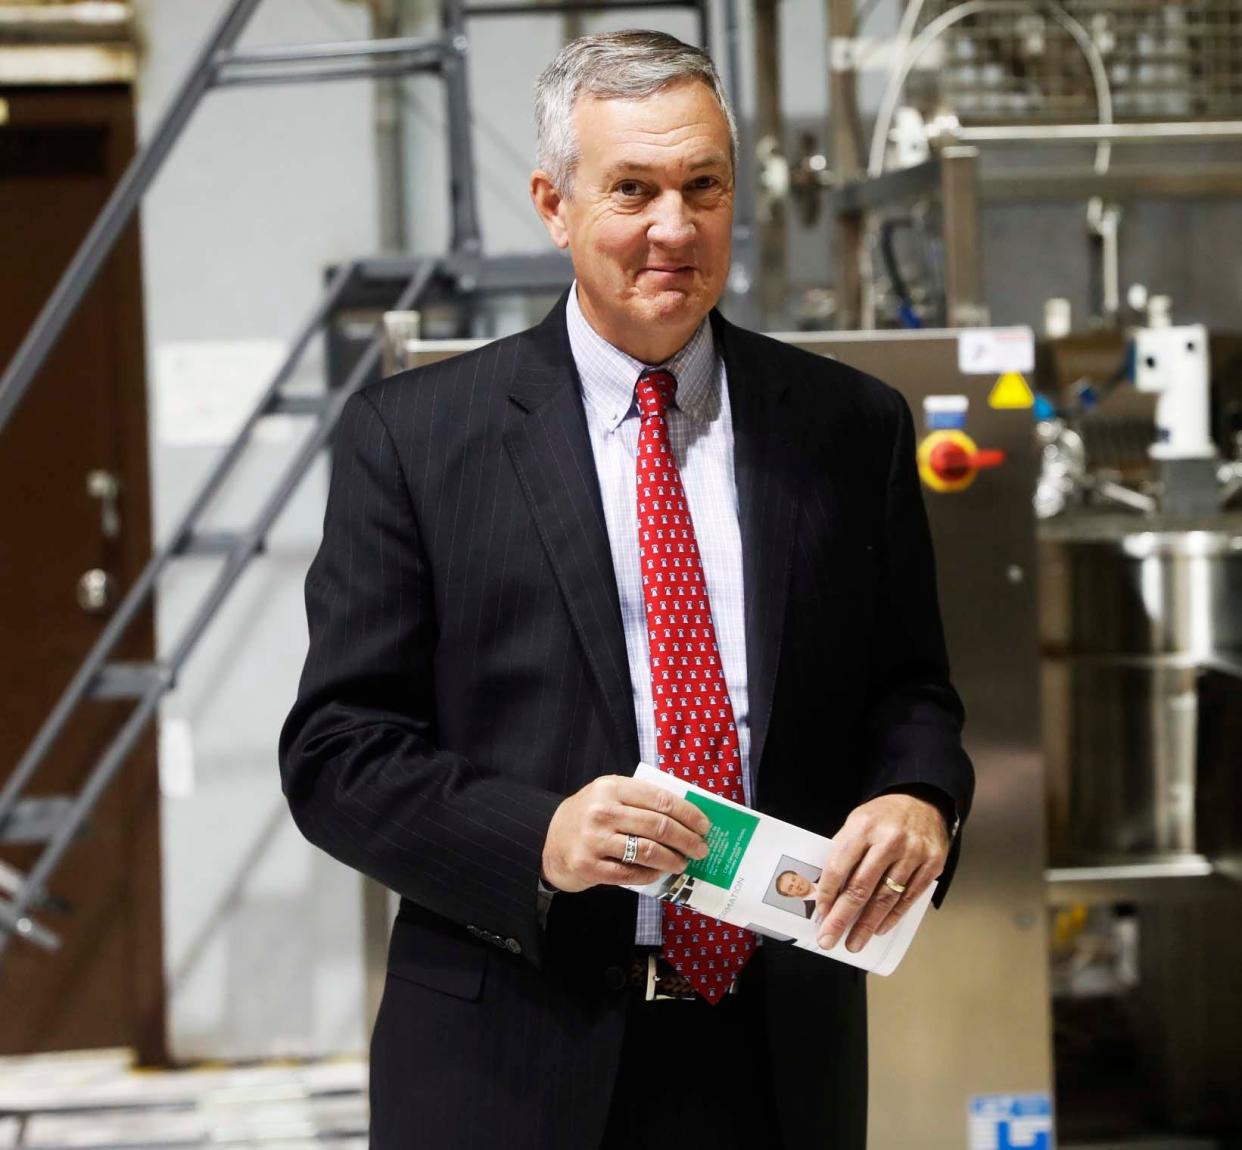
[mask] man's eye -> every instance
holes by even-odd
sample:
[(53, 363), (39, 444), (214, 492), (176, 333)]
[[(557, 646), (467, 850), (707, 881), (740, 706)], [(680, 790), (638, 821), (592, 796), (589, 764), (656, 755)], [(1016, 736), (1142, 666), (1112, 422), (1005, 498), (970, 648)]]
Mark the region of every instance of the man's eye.
[(641, 194), (641, 185), (638, 181), (629, 180), (620, 182), (615, 188), (622, 196), (636, 196)]
[(696, 188), (702, 190), (714, 188), (719, 185), (719, 180), (714, 176), (702, 176), (697, 178), (693, 183)]

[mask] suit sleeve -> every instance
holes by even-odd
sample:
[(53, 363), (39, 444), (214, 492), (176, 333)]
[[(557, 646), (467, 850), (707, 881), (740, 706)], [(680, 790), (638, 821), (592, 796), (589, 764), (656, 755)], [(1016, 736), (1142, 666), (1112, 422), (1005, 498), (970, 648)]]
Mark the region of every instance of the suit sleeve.
[(562, 797), (505, 775), (495, 764), (481, 764), (436, 744), (434, 664), (437, 634), (430, 565), (420, 535), (411, 495), (389, 428), (367, 394), (358, 392), (346, 402), (337, 430), (322, 542), (305, 581), (309, 647), (295, 702), (278, 741), (282, 786), (296, 824), (311, 843), (419, 905), (469, 928), (471, 933), (520, 952), (538, 966), (542, 959), (537, 897), (542, 849), (550, 819)]
[[(910, 789), (914, 794), (929, 786), (950, 801), (961, 826), (970, 811), (975, 773), (960, 741), (965, 709), (951, 682), (938, 600), (932, 543), (916, 465), (913, 420), (908, 404), (898, 391), (887, 389), (897, 410), (886, 493), (875, 623), (876, 640), (866, 700), (867, 772), (864, 801), (886, 791)], [(946, 893), (958, 859), (962, 834), (954, 835), (933, 904), (939, 906)]]

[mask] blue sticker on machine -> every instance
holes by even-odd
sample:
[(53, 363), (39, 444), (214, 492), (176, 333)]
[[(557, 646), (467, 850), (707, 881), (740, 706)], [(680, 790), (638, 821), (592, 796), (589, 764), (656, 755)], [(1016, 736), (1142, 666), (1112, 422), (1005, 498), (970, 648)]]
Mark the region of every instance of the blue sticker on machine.
[(1051, 1098), (1045, 1093), (1023, 1094), (994, 1094), (973, 1096), (970, 1100), (968, 1120), (968, 1150), (1054, 1150)]
[(939, 430), (964, 430), (966, 425), (969, 403), (968, 397), (964, 395), (931, 395), (924, 398), (923, 404), (925, 429), (929, 432)]

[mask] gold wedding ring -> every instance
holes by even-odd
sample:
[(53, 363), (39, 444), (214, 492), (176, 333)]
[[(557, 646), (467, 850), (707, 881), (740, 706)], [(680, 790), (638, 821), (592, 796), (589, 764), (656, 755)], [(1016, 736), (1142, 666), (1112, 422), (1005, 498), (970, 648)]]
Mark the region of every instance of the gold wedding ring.
[(891, 890), (900, 895), (906, 891), (907, 886), (896, 882), (890, 876), (886, 875), (883, 880), (885, 885)]
[(627, 864), (633, 863), (637, 857), (638, 849), (638, 837), (629, 833), (626, 837), (626, 843), (622, 861)]

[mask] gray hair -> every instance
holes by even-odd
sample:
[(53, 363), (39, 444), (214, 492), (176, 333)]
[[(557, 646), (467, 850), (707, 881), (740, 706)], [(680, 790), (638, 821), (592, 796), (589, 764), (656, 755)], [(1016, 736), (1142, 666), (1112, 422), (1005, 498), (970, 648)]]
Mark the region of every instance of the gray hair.
[(736, 174), (738, 144), (735, 118), (713, 62), (705, 51), (659, 31), (633, 29), (624, 31), (584, 35), (566, 44), (536, 81), (536, 151), (538, 167), (548, 174), (557, 190), (567, 199), (572, 197), (572, 182), (581, 155), (572, 116), (577, 99), (583, 94), (604, 99), (640, 99), (679, 82), (692, 78), (708, 85), (722, 109), (729, 128), (731, 167)]

